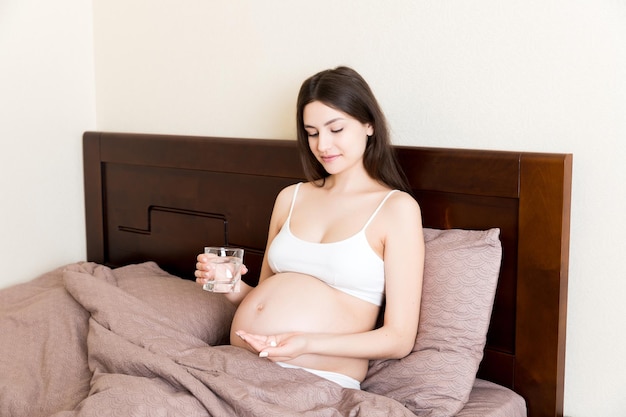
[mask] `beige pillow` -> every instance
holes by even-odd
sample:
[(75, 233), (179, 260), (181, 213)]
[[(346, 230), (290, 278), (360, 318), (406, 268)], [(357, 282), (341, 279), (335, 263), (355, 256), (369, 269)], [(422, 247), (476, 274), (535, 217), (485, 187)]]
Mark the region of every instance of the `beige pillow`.
[(467, 402), (482, 357), (501, 264), (502, 251), (498, 229), (479, 231), (453, 229), (449, 230), (424, 229), (426, 251), (422, 300), (418, 333), (413, 352), (403, 359), (397, 360), (373, 361), (366, 378), (362, 384), (362, 389), (390, 397), (402, 403), (416, 415), (432, 417), (454, 416)]
[(229, 343), (230, 328), (235, 308), (223, 295), (212, 293), (202, 290), (201, 286), (194, 282), (173, 276), (164, 271), (153, 262), (131, 265), (114, 269), (113, 273), (117, 280), (117, 286), (137, 298), (145, 302), (160, 312), (179, 326), (179, 330), (192, 335), (211, 345), (225, 344)]

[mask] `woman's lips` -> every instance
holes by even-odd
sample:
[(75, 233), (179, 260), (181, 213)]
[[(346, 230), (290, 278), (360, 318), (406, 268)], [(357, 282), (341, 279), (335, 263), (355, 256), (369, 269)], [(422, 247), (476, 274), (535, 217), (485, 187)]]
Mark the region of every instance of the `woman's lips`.
[(338, 158), (339, 158), (339, 155), (328, 155), (326, 156), (322, 156), (320, 157), (324, 163), (328, 163), (332, 162)]

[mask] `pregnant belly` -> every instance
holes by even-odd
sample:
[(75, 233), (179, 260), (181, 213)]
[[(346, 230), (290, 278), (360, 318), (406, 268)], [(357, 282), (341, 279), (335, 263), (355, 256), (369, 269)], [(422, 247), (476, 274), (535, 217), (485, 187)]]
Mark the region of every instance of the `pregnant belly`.
[[(344, 293), (331, 287), (317, 279), (307, 275), (292, 273), (281, 273), (266, 279), (247, 295), (236, 311), (232, 325), (231, 344), (250, 349), (234, 332), (240, 330), (255, 334), (272, 335), (290, 332), (330, 333), (346, 334), (368, 331), (374, 327), (378, 311), (377, 306)], [(299, 366), (343, 373), (361, 381), (367, 369), (368, 360), (311, 355), (302, 355), (288, 363)]]

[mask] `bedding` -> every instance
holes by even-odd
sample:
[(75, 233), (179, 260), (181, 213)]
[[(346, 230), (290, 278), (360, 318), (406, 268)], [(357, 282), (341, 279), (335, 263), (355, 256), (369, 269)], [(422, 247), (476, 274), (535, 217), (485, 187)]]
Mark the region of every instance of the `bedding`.
[[(103, 415), (265, 416), (269, 415), (352, 416), (452, 416), (471, 399), (458, 416), (514, 417), (526, 415), (523, 399), (511, 391), (492, 383), (475, 379), (475, 363), (469, 364), (462, 383), (453, 386), (458, 392), (452, 403), (457, 409), (451, 411), (441, 407), (441, 396), (451, 395), (424, 378), (423, 369), (397, 361), (388, 361), (382, 369), (375, 367), (364, 383), (370, 390), (349, 390), (304, 371), (284, 369), (243, 349), (226, 345), (234, 309), (222, 296), (200, 290), (194, 282), (170, 275), (152, 261), (113, 269), (96, 263), (82, 262), (54, 270), (32, 281), (0, 291), (0, 328), (3, 334), (0, 344), (0, 415), (61, 417)], [(429, 278), (443, 265), (467, 278), (467, 271), (483, 271), (493, 257), (498, 264), (498, 231), (476, 232), (426, 230), (427, 251), (431, 260), (425, 269)], [(431, 402), (421, 409), (397, 394), (397, 385), (407, 382), (397, 376), (417, 374), (408, 387), (410, 394)], [(429, 308), (429, 299), (446, 304), (438, 296), (451, 289), (431, 279), (430, 284), (425, 281), (424, 308)], [(418, 337), (414, 359), (421, 359), (420, 352), (433, 350), (432, 346), (420, 347)], [(473, 281), (464, 283), (476, 288), (464, 296), (474, 298), (481, 287)], [(420, 331), (432, 335), (427, 318)], [(479, 361), (476, 352), (481, 349), (480, 339), (471, 354)], [(483, 317), (488, 306), (481, 303), (478, 309)], [(440, 255), (447, 251), (453, 254), (453, 260)], [(443, 366), (433, 372), (445, 376)], [(452, 361), (447, 368), (458, 372)], [(448, 353), (437, 351), (445, 361)], [(414, 381), (428, 382), (420, 388)]]
[[(120, 268), (115, 270), (93, 263), (77, 263), (53, 271), (28, 283), (1, 290), (0, 326), (3, 335), (0, 345), (2, 380), (0, 387), (0, 416), (53, 416), (57, 417), (105, 415), (118, 416), (176, 415), (195, 416), (257, 416), (280, 415), (341, 416), (413, 416), (410, 411), (392, 399), (363, 391), (343, 389), (338, 385), (300, 370), (286, 370), (243, 349), (225, 345), (212, 346), (198, 337), (196, 324), (188, 326), (173, 314), (161, 311), (161, 303), (149, 304), (162, 296), (144, 293), (139, 285), (128, 291), (132, 277), (153, 274), (156, 266), (150, 263)], [(212, 327), (222, 328), (223, 323), (206, 316), (204, 311), (189, 311), (193, 298), (179, 307)], [(150, 280), (177, 279), (180, 286), (191, 286), (210, 303), (213, 295), (202, 291), (192, 282), (166, 276), (160, 271)], [(211, 330), (214, 341), (222, 338), (221, 332)], [(153, 285), (146, 281), (146, 289)]]
[(527, 411), (524, 399), (520, 396), (508, 389), (492, 382), (480, 379), (476, 379), (474, 383), (467, 402), (455, 417), (527, 417)]

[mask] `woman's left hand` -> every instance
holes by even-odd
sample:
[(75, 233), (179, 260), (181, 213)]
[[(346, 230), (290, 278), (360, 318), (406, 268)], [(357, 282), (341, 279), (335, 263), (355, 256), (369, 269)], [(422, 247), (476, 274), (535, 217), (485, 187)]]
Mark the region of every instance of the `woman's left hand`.
[(301, 333), (290, 333), (275, 335), (258, 335), (247, 333), (243, 331), (237, 331), (236, 334), (257, 352), (259, 352), (259, 357), (265, 357), (275, 362), (281, 361), (289, 361), (305, 353), (306, 344), (307, 344), (305, 335)]

